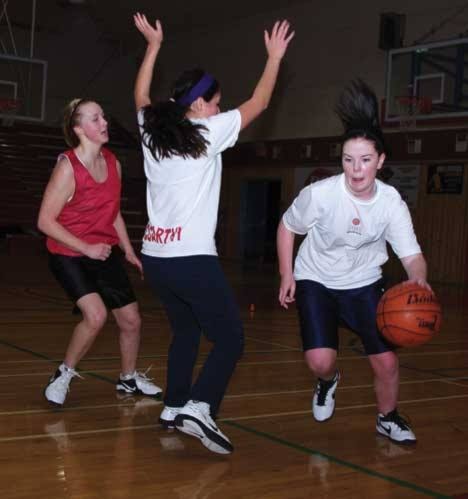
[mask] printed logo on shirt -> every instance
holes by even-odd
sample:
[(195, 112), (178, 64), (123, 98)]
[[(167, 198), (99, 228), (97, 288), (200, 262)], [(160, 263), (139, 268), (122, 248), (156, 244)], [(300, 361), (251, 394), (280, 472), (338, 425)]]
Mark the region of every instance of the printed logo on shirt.
[(145, 232), (143, 239), (144, 241), (153, 242), (160, 244), (166, 244), (172, 242), (181, 240), (182, 232), (182, 227), (165, 228), (159, 227), (155, 227), (150, 224), (147, 224)]
[(362, 226), (361, 222), (359, 218), (353, 218), (347, 229), (347, 234), (353, 234), (357, 235), (362, 236)]

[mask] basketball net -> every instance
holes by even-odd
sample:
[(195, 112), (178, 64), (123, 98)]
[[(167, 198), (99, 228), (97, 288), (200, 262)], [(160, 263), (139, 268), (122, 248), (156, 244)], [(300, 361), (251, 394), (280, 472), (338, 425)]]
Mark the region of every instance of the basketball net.
[(19, 102), (17, 99), (9, 98), (0, 98), (0, 116), (2, 120), (2, 124), (5, 126), (10, 126), (14, 123), (14, 119), (16, 115), (19, 106)]
[(419, 97), (402, 96), (396, 97), (396, 101), (398, 112), (400, 131), (409, 131), (417, 128), (417, 119), (422, 114), (429, 114), (432, 110), (432, 100), (427, 97)]

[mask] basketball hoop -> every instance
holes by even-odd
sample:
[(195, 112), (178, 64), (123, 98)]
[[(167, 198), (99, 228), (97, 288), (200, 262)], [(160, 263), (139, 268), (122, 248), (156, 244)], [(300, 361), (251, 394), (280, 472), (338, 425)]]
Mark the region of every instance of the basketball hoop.
[(4, 126), (9, 126), (13, 124), (14, 118), (17, 113), (20, 103), (18, 99), (10, 98), (0, 98), (0, 117), (2, 118), (2, 122)]
[(399, 123), (401, 131), (412, 130), (417, 127), (417, 117), (423, 114), (430, 114), (432, 110), (432, 99), (429, 97), (399, 96), (395, 98), (398, 112)]

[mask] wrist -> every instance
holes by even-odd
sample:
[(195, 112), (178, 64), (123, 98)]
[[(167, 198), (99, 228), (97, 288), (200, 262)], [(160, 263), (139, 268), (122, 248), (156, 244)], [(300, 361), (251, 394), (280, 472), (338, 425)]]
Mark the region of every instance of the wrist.
[(86, 256), (89, 254), (89, 249), (90, 245), (87, 243), (83, 243), (81, 247), (79, 248), (79, 252)]
[(157, 55), (161, 47), (161, 43), (157, 42), (148, 42), (147, 48), (146, 51), (147, 53)]
[(268, 63), (275, 64), (279, 65), (281, 63), (282, 57), (283, 56), (279, 56), (271, 55), (269, 53), (267, 60)]

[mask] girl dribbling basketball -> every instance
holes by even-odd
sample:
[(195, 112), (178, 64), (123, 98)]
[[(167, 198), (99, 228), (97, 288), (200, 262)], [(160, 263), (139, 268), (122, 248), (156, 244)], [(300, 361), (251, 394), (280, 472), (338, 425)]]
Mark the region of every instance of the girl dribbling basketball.
[[(378, 412), (376, 430), (397, 443), (414, 443), (416, 438), (408, 423), (399, 415), (397, 408), (399, 377), (398, 359), (392, 348), (379, 333), (376, 324), (376, 309), (382, 293), (381, 267), (388, 258), (386, 246), (387, 241), (401, 260), (410, 281), (430, 289), (426, 279), (426, 263), (415, 236), (409, 211), (405, 203), (394, 188), (376, 179), (377, 172), (382, 168), (385, 160), (383, 135), (378, 122), (378, 103), (373, 91), (361, 81), (354, 81), (344, 90), (339, 100), (336, 111), (344, 126), (342, 158), (343, 173), (310, 185), (303, 189), (284, 215), (278, 229), (277, 241), (281, 279), (279, 294), (280, 304), (286, 308), (296, 298), (306, 363), (319, 380), (312, 401), (314, 418), (318, 421), (324, 421), (332, 417), (335, 406), (335, 394), (340, 376), (336, 368), (339, 320), (343, 320), (360, 337), (374, 373)], [(298, 253), (293, 272), (292, 265), (293, 246), (295, 234), (306, 234)]]

